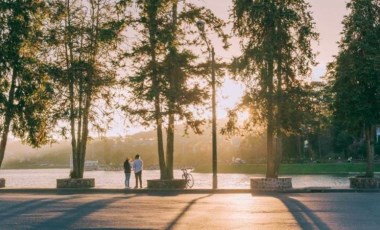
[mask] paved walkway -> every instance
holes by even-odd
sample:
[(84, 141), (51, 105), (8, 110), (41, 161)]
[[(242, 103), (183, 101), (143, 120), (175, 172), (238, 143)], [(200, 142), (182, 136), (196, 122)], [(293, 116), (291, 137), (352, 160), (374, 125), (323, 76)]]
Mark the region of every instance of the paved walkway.
[(14, 193), (3, 190), (0, 194), (0, 229), (375, 229), (380, 229), (380, 193), (269, 193), (258, 195), (247, 193), (214, 193), (182, 194), (170, 192), (130, 193), (110, 193), (62, 194)]

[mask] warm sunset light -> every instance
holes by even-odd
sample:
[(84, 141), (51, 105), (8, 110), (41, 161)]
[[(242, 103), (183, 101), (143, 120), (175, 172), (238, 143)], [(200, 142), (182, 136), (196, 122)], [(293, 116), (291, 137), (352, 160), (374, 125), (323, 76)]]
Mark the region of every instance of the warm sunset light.
[(0, 229), (271, 229), (380, 229), (380, 128), (380, 0), (33, 0), (0, 0)]
[[(347, 12), (344, 1), (313, 0), (309, 0), (317, 29), (320, 34), (319, 42), (313, 42), (313, 48), (318, 53), (317, 58), (318, 65), (314, 67), (309, 79), (316, 81), (320, 81), (326, 70), (326, 66), (328, 62), (332, 61), (333, 57), (338, 51), (338, 43), (342, 29), (341, 21), (343, 17)], [(227, 111), (235, 106), (238, 102), (243, 94), (244, 87), (237, 82), (230, 79), (231, 75), (227, 75), (222, 87), (218, 89), (217, 96), (219, 120), (226, 118)], [(130, 124), (127, 128), (122, 114), (116, 114), (110, 128), (107, 133), (108, 136), (122, 136), (126, 134), (133, 134), (145, 130), (143, 127), (137, 127)], [(190, 0), (191, 3), (211, 9), (216, 15), (225, 20), (228, 20), (228, 14), (226, 10), (232, 8), (232, 2), (228, 0), (209, 1), (201, 0)], [(212, 42), (215, 43), (216, 54), (217, 58), (221, 58), (226, 61), (234, 56), (237, 56), (240, 52), (239, 41), (235, 36), (230, 39), (231, 47), (226, 50), (222, 49), (222, 45), (218, 39), (211, 34)], [(204, 117), (211, 118), (211, 110), (205, 112)], [(330, 12), (334, 12), (332, 15)]]

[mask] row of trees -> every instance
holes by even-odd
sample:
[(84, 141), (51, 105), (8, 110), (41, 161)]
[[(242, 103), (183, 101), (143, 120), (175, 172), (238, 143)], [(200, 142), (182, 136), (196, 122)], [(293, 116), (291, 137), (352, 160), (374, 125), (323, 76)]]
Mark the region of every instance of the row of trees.
[[(86, 149), (90, 129), (103, 132), (106, 127), (99, 118), (109, 118), (117, 86), (128, 87), (126, 103), (121, 106), (133, 123), (137, 121), (144, 125), (154, 125), (157, 131), (159, 164), (161, 169), (161, 178), (173, 179), (174, 124), (181, 120), (198, 134), (203, 121), (193, 112), (208, 99), (207, 81), (203, 76), (208, 73), (208, 63), (197, 57), (192, 48), (205, 47), (195, 25), (197, 20), (203, 19), (227, 46), (227, 36), (223, 30), (225, 22), (216, 17), (210, 10), (187, 3), (174, 0), (161, 1), (155, 0), (144, 1), (82, 0), (70, 0), (62, 1), (18, 0), (0, 2), (1, 24), (1, 67), (1, 138), (0, 166), (3, 160), (8, 136), (10, 132), (24, 141), (37, 147), (52, 140), (57, 131), (64, 136), (69, 135), (71, 139), (73, 165), (72, 178), (83, 178)], [(166, 151), (164, 151), (164, 130), (167, 130)]]
[(241, 80), (245, 81), (246, 93), (238, 108), (230, 113), (231, 121), (226, 130), (233, 133), (237, 119), (236, 111), (249, 108), (251, 117), (245, 125), (246, 129), (250, 127), (255, 127), (259, 124), (266, 128), (267, 142), (267, 177), (277, 177), (283, 151), (283, 136), (298, 135), (304, 136), (313, 133), (323, 134), (329, 131), (338, 134), (347, 132), (356, 139), (365, 139), (368, 163), (366, 176), (373, 177), (375, 130), (380, 121), (380, 99), (379, 95), (380, 79), (379, 65), (380, 61), (380, 2), (375, 0), (355, 0), (347, 4), (350, 13), (343, 20), (344, 29), (339, 46), (340, 50), (335, 59), (329, 66), (326, 74), (327, 84), (305, 84), (302, 78), (308, 75), (315, 56), (310, 47), (311, 41), (316, 40), (318, 36), (314, 29), (314, 22), (308, 10), (310, 6), (304, 1), (254, 1), (250, 2), (236, 0), (233, 9), (234, 30), (235, 34), (242, 38), (241, 47), (243, 52), (241, 56), (234, 59), (231, 66), (232, 72)]
[[(111, 104), (111, 88), (116, 82), (116, 72), (118, 48), (122, 41), (120, 34), (126, 24), (126, 18), (119, 15), (116, 2), (104, 0), (92, 1), (82, 1), (68, 0), (64, 1), (16, 0), (8, 0), (0, 2), (0, 44), (1, 48), (0, 65), (0, 83), (1, 95), (0, 100), (1, 130), (0, 167), (3, 159), (9, 133), (36, 147), (53, 140), (54, 135), (59, 131), (64, 137), (68, 131), (71, 137), (73, 163), (74, 167), (70, 177), (77, 178), (83, 177), (84, 163), (87, 142), (89, 135), (89, 127), (100, 129), (97, 118), (103, 114), (107, 114), (107, 105)], [(104, 106), (95, 111), (93, 106), (101, 100)]]
[[(196, 116), (196, 109), (205, 104), (208, 97), (207, 89), (208, 83), (204, 76), (209, 74), (208, 64), (200, 59), (195, 51), (198, 47), (205, 48), (196, 26), (198, 20), (204, 20), (211, 30), (226, 43), (227, 36), (223, 30), (225, 22), (215, 16), (210, 10), (177, 0), (169, 1), (138, 1), (134, 4), (138, 9), (138, 13), (132, 23), (132, 27), (139, 38), (133, 45), (130, 51), (125, 54), (133, 61), (131, 68), (132, 76), (128, 79), (127, 84), (132, 91), (128, 99), (129, 103), (123, 108), (132, 119), (136, 119), (143, 124), (154, 124), (157, 134), (158, 156), (161, 173), (161, 179), (173, 179), (173, 166), (175, 122), (184, 122), (188, 128), (192, 128), (195, 133), (201, 133), (200, 126), (204, 121)], [(164, 144), (164, 129), (166, 133), (166, 151)]]
[[(10, 132), (24, 141), (37, 147), (52, 140), (57, 131), (64, 136), (69, 135), (71, 139), (73, 165), (72, 178), (82, 178), (89, 130), (105, 131), (112, 109), (122, 108), (130, 122), (154, 127), (156, 131), (158, 160), (161, 171), (161, 179), (173, 179), (175, 124), (182, 123), (197, 133), (202, 133), (201, 125), (205, 122), (201, 115), (209, 98), (209, 81), (207, 76), (211, 73), (209, 60), (201, 57), (209, 50), (196, 26), (198, 20), (204, 21), (208, 33), (212, 31), (228, 49), (227, 35), (224, 30), (226, 22), (218, 18), (209, 10), (184, 1), (172, 0), (64, 0), (5, 0), (0, 3), (0, 120), (1, 124), (0, 167), (3, 160), (8, 136)], [(379, 33), (379, 2), (375, 0), (355, 0), (348, 4), (351, 13), (345, 17), (343, 37), (340, 43), (340, 51), (327, 73), (328, 83), (317, 87), (305, 81), (315, 63), (315, 55), (311, 48), (311, 43), (318, 39), (309, 4), (302, 0), (277, 0), (259, 1), (233, 0), (231, 15), (234, 35), (240, 38), (242, 53), (228, 64), (219, 61), (214, 65), (217, 75), (223, 76), (226, 68), (245, 86), (245, 94), (237, 108), (230, 112), (230, 119), (223, 131), (230, 134), (266, 129), (267, 157), (267, 177), (277, 178), (282, 157), (284, 138), (290, 135), (300, 135), (312, 130), (322, 132), (326, 126), (334, 126), (358, 136), (363, 134), (368, 143), (368, 176), (373, 176), (373, 159), (374, 129), (379, 120), (380, 113), (379, 54), (380, 42)], [(240, 110), (249, 111), (249, 118), (241, 128), (237, 127)], [(125, 96), (122, 104), (114, 106), (114, 97), (120, 88)]]

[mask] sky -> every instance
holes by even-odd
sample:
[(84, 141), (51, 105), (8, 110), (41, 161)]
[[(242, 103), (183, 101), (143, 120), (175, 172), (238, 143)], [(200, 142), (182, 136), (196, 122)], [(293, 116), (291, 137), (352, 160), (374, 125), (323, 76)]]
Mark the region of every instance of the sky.
[[(313, 44), (313, 50), (318, 53), (317, 58), (318, 65), (313, 68), (312, 80), (319, 80), (321, 76), (325, 73), (326, 65), (333, 60), (333, 56), (337, 54), (338, 50), (338, 45), (337, 43), (340, 39), (340, 34), (342, 30), (342, 23), (343, 18), (348, 12), (346, 8), (346, 0), (307, 0), (311, 5), (311, 9), (316, 25), (316, 31), (320, 34), (319, 41)], [(242, 87), (234, 81), (227, 79), (221, 88), (217, 92), (217, 99), (218, 103), (217, 110), (218, 118), (222, 118), (226, 117), (226, 111), (234, 106), (238, 101), (242, 95), (243, 91)], [(186, 0), (193, 3), (210, 9), (217, 16), (225, 20), (228, 20), (230, 10), (232, 6), (232, 0)], [(127, 128), (119, 114), (115, 114), (115, 122), (111, 125), (111, 129), (107, 132), (107, 136), (122, 136), (144, 130), (144, 128), (133, 126)], [(213, 41), (215, 49), (216, 56), (220, 58), (229, 59), (239, 54), (239, 42), (237, 38), (233, 38), (230, 42), (232, 44), (229, 50), (223, 50), (221, 43), (216, 40)], [(231, 28), (230, 26), (227, 31)]]

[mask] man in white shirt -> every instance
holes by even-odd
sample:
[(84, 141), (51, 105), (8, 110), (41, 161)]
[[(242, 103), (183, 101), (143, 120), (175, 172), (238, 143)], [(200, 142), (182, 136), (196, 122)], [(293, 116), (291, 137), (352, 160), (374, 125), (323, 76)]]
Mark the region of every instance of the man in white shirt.
[(140, 158), (140, 156), (138, 153), (135, 157), (132, 168), (133, 168), (135, 175), (136, 182), (135, 189), (138, 188), (138, 181), (140, 184), (140, 188), (142, 188), (142, 178), (143, 162)]

